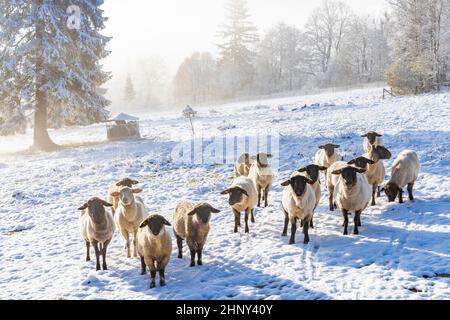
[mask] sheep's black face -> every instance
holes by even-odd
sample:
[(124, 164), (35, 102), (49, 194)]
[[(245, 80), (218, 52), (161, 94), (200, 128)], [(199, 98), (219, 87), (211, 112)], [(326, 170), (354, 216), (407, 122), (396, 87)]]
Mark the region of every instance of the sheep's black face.
[(301, 173), (306, 172), (311, 180), (315, 183), (318, 181), (320, 173), (320, 171), (324, 171), (328, 169), (325, 167), (314, 165), (310, 165), (308, 166), (303, 168), (297, 171)]
[(130, 188), (134, 185), (135, 185), (139, 183), (137, 180), (134, 180), (129, 178), (125, 178), (116, 184), (116, 186), (128, 187)]
[(377, 133), (373, 131), (371, 131), (361, 137), (367, 138), (370, 144), (373, 145), (375, 144), (378, 137), (382, 137), (382, 135)]
[(394, 202), (396, 199), (399, 192), (399, 188), (396, 184), (392, 183), (388, 183), (384, 188), (384, 191), (387, 197), (389, 202)]
[(226, 190), (223, 192), (222, 193), (223, 195), (228, 194), (229, 196), (229, 205), (232, 206), (239, 203), (243, 201), (245, 196), (249, 197), (248, 196), (248, 193), (244, 190), (238, 187), (234, 187)]
[(391, 152), (386, 148), (382, 146), (375, 146), (373, 149), (373, 151), (378, 159), (381, 160), (387, 160), (391, 158), (392, 156)]
[(165, 225), (170, 226), (172, 225), (162, 216), (158, 215), (152, 215), (145, 220), (141, 223), (140, 228), (143, 228), (147, 226), (152, 234), (156, 236), (160, 234)]
[(282, 184), (283, 187), (286, 187), (290, 185), (297, 197), (300, 197), (304, 195), (307, 187), (306, 184), (314, 184), (314, 182), (306, 177), (302, 176), (298, 175), (300, 176), (295, 176), (291, 178), (283, 183)]
[(351, 189), (356, 185), (357, 181), (357, 173), (364, 173), (367, 171), (364, 169), (353, 167), (344, 167), (346, 168), (332, 172), (332, 174), (337, 175), (341, 175), (341, 176), (344, 181), (345, 186), (347, 189)]
[(326, 154), (328, 157), (332, 157), (335, 153), (335, 149), (341, 148), (339, 147), (341, 146), (334, 144), (325, 144), (327, 145), (320, 146), (319, 149), (321, 149), (325, 150)]
[(106, 213), (105, 207), (112, 207), (112, 204), (110, 204), (105, 201), (98, 198), (91, 198), (88, 202), (81, 207), (80, 206), (79, 210), (83, 210), (88, 209), (88, 214), (95, 224), (100, 224), (104, 222), (105, 221)]
[(189, 215), (194, 215), (196, 214), (199, 220), (205, 224), (209, 223), (211, 216), (212, 213), (217, 213), (221, 211), (217, 209), (216, 209), (210, 205), (205, 203), (205, 204), (198, 205)]
[(364, 157), (359, 157), (347, 163), (350, 165), (355, 165), (356, 167), (366, 169), (368, 164), (372, 164), (376, 163), (372, 160), (368, 159)]

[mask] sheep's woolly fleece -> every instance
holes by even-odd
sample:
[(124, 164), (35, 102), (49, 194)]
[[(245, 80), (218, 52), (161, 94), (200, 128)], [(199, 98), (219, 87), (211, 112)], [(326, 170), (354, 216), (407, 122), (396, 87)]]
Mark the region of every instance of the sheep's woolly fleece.
[[(382, 99), (380, 88), (198, 108), (206, 146), (208, 138), (223, 135), (241, 137), (267, 133), (280, 133), (280, 166), (270, 197), (270, 208), (256, 210), (256, 224), (250, 226), (250, 234), (233, 234), (233, 218), (229, 210), (226, 197), (219, 194), (231, 183), (233, 164), (179, 164), (173, 161), (170, 153), (180, 140), (190, 140), (190, 126), (180, 112), (153, 115), (141, 114), (142, 140), (131, 142), (104, 143), (65, 150), (50, 154), (11, 154), (31, 144), (31, 135), (0, 139), (0, 149), (8, 154), (0, 157), (0, 243), (0, 299), (450, 299), (450, 92), (412, 97)], [(363, 213), (359, 236), (342, 236), (342, 218), (338, 212), (329, 212), (326, 189), (322, 181), (322, 200), (315, 215), (316, 229), (310, 232), (311, 242), (306, 246), (300, 241), (292, 246), (281, 236), (284, 218), (280, 206), (282, 189), (280, 183), (290, 176), (292, 171), (310, 163), (319, 145), (329, 142), (341, 144), (340, 154), (349, 160), (363, 153), (361, 134), (369, 130), (382, 131), (385, 146), (392, 151), (393, 158), (404, 149), (417, 150), (422, 167), (416, 186), (416, 201), (403, 204), (388, 203), (384, 197)], [(189, 254), (181, 260), (176, 258), (175, 241), (171, 260), (166, 271), (167, 287), (149, 290), (149, 275), (141, 276), (139, 258), (125, 259), (123, 240), (117, 231), (109, 248), (108, 271), (96, 272), (94, 262), (85, 262), (85, 247), (78, 229), (79, 213), (76, 209), (92, 196), (105, 197), (110, 184), (126, 175), (139, 179), (144, 190), (142, 195), (150, 212), (165, 215), (171, 222), (174, 206), (182, 199), (207, 202), (223, 211), (212, 217), (210, 234), (205, 248), (202, 267), (189, 268)], [(104, 140), (106, 130), (102, 124), (89, 127), (65, 129), (49, 132), (56, 142), (65, 144)], [(389, 176), (393, 159), (385, 162)], [(321, 105), (303, 108), (314, 103)]]

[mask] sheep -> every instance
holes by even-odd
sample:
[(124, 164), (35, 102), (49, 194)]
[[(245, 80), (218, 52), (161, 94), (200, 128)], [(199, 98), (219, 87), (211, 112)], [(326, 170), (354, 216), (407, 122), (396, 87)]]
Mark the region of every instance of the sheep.
[[(334, 190), (339, 178), (338, 176), (330, 174), (331, 175), (327, 175), (326, 180), (327, 187), (329, 194), (329, 210), (333, 212), (336, 207), (336, 206), (334, 202)], [(338, 161), (334, 163), (327, 169), (331, 172), (341, 169), (347, 166), (347, 163), (342, 161)]]
[(114, 197), (111, 195), (113, 192), (120, 191), (121, 186), (122, 187), (127, 187), (132, 188), (132, 186), (137, 184), (140, 183), (136, 180), (128, 178), (123, 178), (123, 179), (116, 183), (115, 183), (108, 189), (107, 200), (109, 203), (113, 204), (112, 210), (113, 214), (114, 215), (119, 203), (119, 197)]
[(334, 200), (337, 206), (341, 211), (344, 218), (344, 235), (348, 235), (348, 218), (349, 212), (355, 212), (354, 223), (354, 229), (353, 234), (358, 236), (359, 232), (358, 227), (361, 226), (361, 221), (360, 217), (363, 210), (367, 208), (371, 198), (371, 189), (367, 179), (366, 169), (357, 168), (352, 166), (348, 166), (341, 169), (333, 171), (330, 173), (339, 177), (338, 181), (334, 188)]
[[(325, 167), (316, 165), (312, 164), (314, 165), (309, 165), (298, 170), (297, 172), (305, 176), (315, 182), (312, 186), (316, 199), (315, 208), (313, 209), (316, 209), (320, 201), (321, 197), (320, 175), (320, 171), (325, 171), (329, 168)], [(313, 218), (311, 218), (311, 223), (309, 227), (314, 228)]]
[[(262, 206), (261, 205), (261, 195), (265, 203), (265, 207), (268, 207), (268, 196), (270, 188), (273, 182), (274, 177), (270, 166), (268, 162), (268, 158), (272, 158), (272, 154), (259, 153), (256, 157), (256, 161), (251, 165), (249, 175), (248, 177), (253, 180), (257, 191), (258, 199), (258, 207)], [(252, 215), (252, 222), (254, 222), (254, 219)]]
[(363, 145), (364, 151), (365, 153), (369, 153), (370, 151), (370, 147), (373, 146), (383, 146), (382, 139), (382, 135), (378, 133), (373, 131), (370, 131), (364, 135), (360, 136), (364, 138)]
[(112, 214), (109, 210), (105, 210), (105, 207), (112, 207), (112, 204), (98, 198), (94, 197), (81, 206), (78, 210), (83, 211), (80, 217), (79, 222), (80, 231), (83, 238), (85, 240), (87, 252), (86, 257), (86, 261), (90, 261), (90, 245), (93, 244), (96, 256), (96, 270), (100, 271), (100, 254), (103, 258), (102, 270), (107, 270), (106, 257), (107, 248), (113, 237), (115, 230), (114, 220)]
[(362, 157), (357, 158), (347, 163), (350, 165), (355, 165), (356, 167), (363, 168), (367, 170), (367, 176), (369, 184), (372, 186), (372, 206), (376, 205), (375, 196), (381, 197), (381, 191), (379, 186), (383, 183), (386, 174), (384, 165), (382, 160), (387, 160), (391, 158), (391, 152), (383, 146), (375, 146), (369, 145), (369, 152)]
[(384, 191), (388, 198), (389, 202), (394, 202), (399, 195), (399, 203), (403, 203), (403, 189), (407, 184), (408, 195), (409, 193), (409, 198), (412, 202), (414, 200), (413, 191), (414, 185), (418, 177), (420, 169), (420, 163), (418, 155), (414, 151), (410, 150), (405, 150), (399, 154), (393, 164), (392, 169), (392, 173), (390, 181), (386, 184), (382, 191)]
[(160, 284), (161, 287), (165, 286), (165, 270), (169, 262), (172, 251), (172, 241), (170, 236), (166, 231), (165, 226), (172, 226), (162, 215), (150, 215), (140, 223), (138, 233), (137, 231), (138, 245), (138, 250), (141, 261), (141, 275), (146, 275), (146, 267), (148, 266), (150, 270), (150, 289), (155, 287), (156, 270), (159, 272)]
[(237, 177), (233, 182), (230, 188), (225, 190), (220, 194), (225, 195), (229, 195), (229, 204), (231, 208), (234, 215), (235, 222), (234, 233), (238, 233), (238, 226), (240, 226), (240, 216), (242, 211), (245, 211), (245, 233), (249, 233), (248, 221), (248, 217), (251, 213), (252, 218), (252, 222), (254, 222), (254, 209), (256, 208), (258, 199), (257, 198), (257, 193), (255, 185), (251, 179), (247, 177)]
[(292, 177), (281, 184), (284, 187), (282, 199), (282, 206), (285, 217), (285, 222), (282, 236), (287, 236), (288, 223), (291, 222), (291, 235), (289, 244), (295, 244), (295, 236), (297, 228), (297, 222), (299, 218), (303, 222), (304, 244), (308, 244), (310, 240), (308, 231), (311, 220), (313, 216), (313, 212), (316, 202), (315, 194), (312, 187), (314, 181), (300, 174), (292, 176)]
[(206, 242), (210, 227), (209, 222), (211, 217), (211, 213), (219, 213), (221, 210), (216, 209), (207, 203), (195, 203), (187, 201), (183, 201), (177, 204), (173, 217), (173, 229), (177, 240), (178, 254), (178, 258), (182, 259), (182, 252), (183, 240), (186, 240), (191, 254), (191, 260), (190, 267), (195, 267), (195, 254), (198, 258), (197, 263), (200, 267), (202, 264), (202, 254), (204, 246)]
[(240, 176), (244, 176), (248, 177), (250, 169), (251, 164), (250, 159), (250, 155), (247, 153), (246, 153), (242, 155), (241, 156), (235, 164), (234, 173), (236, 178)]
[(135, 197), (135, 194), (143, 192), (140, 188), (121, 187), (120, 191), (111, 192), (112, 197), (119, 197), (119, 204), (114, 217), (117, 227), (125, 240), (126, 244), (125, 248), (127, 257), (131, 258), (130, 249), (130, 242), (129, 237), (130, 233), (134, 235), (133, 248), (133, 253), (134, 257), (137, 257), (137, 238), (136, 238), (140, 223), (144, 220), (146, 213), (145, 206), (140, 197)]
[[(325, 145), (321, 145), (315, 156), (314, 163), (316, 165), (329, 168), (331, 165), (340, 159), (340, 157), (336, 150), (336, 149), (340, 148), (340, 145), (332, 144), (327, 144)], [(327, 171), (325, 171), (325, 180), (327, 180), (327, 179)]]

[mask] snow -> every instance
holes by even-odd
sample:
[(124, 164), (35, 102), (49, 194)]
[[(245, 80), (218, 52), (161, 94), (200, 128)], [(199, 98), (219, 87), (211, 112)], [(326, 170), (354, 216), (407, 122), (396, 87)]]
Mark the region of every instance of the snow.
[[(198, 108), (196, 130), (203, 130), (205, 148), (212, 137), (240, 137), (279, 133), (279, 166), (268, 209), (256, 209), (256, 224), (250, 224), (250, 234), (233, 234), (233, 219), (224, 196), (219, 193), (230, 185), (233, 172), (233, 164), (179, 164), (170, 157), (180, 141), (192, 141), (190, 126), (180, 111), (140, 115), (143, 140), (106, 143), (104, 125), (57, 130), (50, 133), (57, 142), (67, 144), (85, 142), (85, 146), (48, 154), (10, 154), (25, 148), (31, 136), (1, 138), (0, 150), (9, 154), (0, 157), (0, 173), (2, 180), (0, 199), (0, 299), (17, 299), (450, 299), (450, 124), (450, 92), (382, 100), (380, 88), (335, 93), (236, 103)], [(282, 189), (280, 183), (295, 170), (310, 162), (319, 145), (328, 141), (342, 145), (340, 153), (348, 160), (363, 153), (361, 133), (375, 129), (384, 134), (383, 140), (394, 156), (404, 149), (414, 149), (420, 156), (422, 167), (415, 191), (416, 201), (389, 204), (385, 198), (378, 199), (378, 205), (364, 211), (359, 236), (343, 236), (342, 216), (328, 210), (327, 193), (323, 184), (322, 200), (315, 216), (315, 229), (310, 231), (311, 243), (303, 246), (301, 231), (297, 235), (297, 244), (289, 247), (287, 238), (281, 237), (284, 219), (280, 206)], [(141, 276), (139, 259), (126, 259), (123, 240), (117, 231), (108, 252), (108, 271), (96, 272), (94, 262), (85, 263), (85, 247), (78, 230), (79, 206), (92, 196), (105, 197), (109, 184), (124, 176), (138, 178), (144, 190), (142, 195), (150, 212), (164, 215), (170, 222), (175, 204), (181, 200), (206, 201), (223, 211), (212, 218), (210, 235), (205, 248), (202, 267), (189, 268), (189, 255), (185, 244), (183, 260), (176, 259), (176, 242), (166, 273), (167, 287), (149, 289), (149, 275)], [(393, 159), (385, 162), (389, 176)]]

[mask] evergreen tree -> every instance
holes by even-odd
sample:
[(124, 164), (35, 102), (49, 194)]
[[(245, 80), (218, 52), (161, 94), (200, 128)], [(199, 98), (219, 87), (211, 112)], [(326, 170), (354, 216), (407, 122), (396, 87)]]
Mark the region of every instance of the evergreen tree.
[[(12, 122), (11, 115), (18, 115), (22, 119), (27, 110), (34, 110), (34, 149), (51, 150), (57, 147), (51, 140), (48, 134), (48, 115), (50, 111), (56, 120), (62, 122), (69, 118), (77, 122), (76, 118), (103, 119), (108, 115), (105, 109), (109, 102), (100, 93), (100, 86), (109, 79), (109, 74), (103, 71), (99, 61), (110, 53), (104, 50), (109, 38), (99, 34), (104, 28), (105, 19), (101, 10), (102, 0), (80, 0), (76, 1), (64, 0), (57, 1), (49, 0), (16, 1), (0, 0), (0, 10), (3, 14), (0, 20), (0, 111), (8, 123)], [(71, 28), (68, 22), (70, 16), (67, 12), (70, 5), (76, 5), (80, 10), (79, 28)]]
[(127, 102), (131, 102), (135, 99), (136, 95), (134, 88), (134, 87), (130, 74), (128, 74), (127, 77), (125, 85), (124, 96), (124, 101)]

